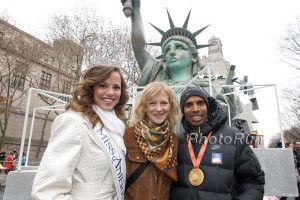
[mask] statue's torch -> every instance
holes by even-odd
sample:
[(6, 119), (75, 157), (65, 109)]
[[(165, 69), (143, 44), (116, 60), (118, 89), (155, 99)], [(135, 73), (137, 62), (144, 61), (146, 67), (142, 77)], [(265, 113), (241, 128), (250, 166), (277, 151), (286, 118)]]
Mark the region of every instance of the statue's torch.
[(127, 17), (131, 16), (133, 9), (132, 4), (132, 0), (126, 0), (123, 4), (123, 11), (125, 16)]

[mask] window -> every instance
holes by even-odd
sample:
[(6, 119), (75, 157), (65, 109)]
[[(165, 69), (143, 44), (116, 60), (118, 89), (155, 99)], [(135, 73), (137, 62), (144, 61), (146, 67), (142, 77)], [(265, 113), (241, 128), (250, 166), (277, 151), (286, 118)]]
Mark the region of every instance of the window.
[(61, 92), (65, 94), (70, 94), (71, 87), (71, 83), (69, 81), (63, 80), (62, 81), (62, 87)]
[(49, 90), (50, 88), (51, 81), (52, 75), (49, 73), (42, 71), (42, 73), (40, 79), (40, 83), (39, 88), (45, 90)]
[(19, 90), (23, 90), (24, 88), (25, 80), (25, 76), (22, 75), (18, 75), (14, 74), (11, 80), (10, 85), (10, 86)]
[(50, 61), (49, 60), (49, 55), (50, 54), (46, 53), (44, 58), (42, 59), (46, 62)]
[[(62, 85), (61, 92), (65, 94), (70, 94), (71, 88), (71, 82), (64, 80), (62, 80)], [(69, 101), (69, 98), (67, 97), (61, 97), (61, 99), (67, 102)]]
[(28, 67), (24, 62), (16, 60), (16, 67), (13, 69), (12, 74), (13, 74), (10, 80), (10, 86), (19, 90), (23, 90), (24, 89), (26, 74), (26, 70)]

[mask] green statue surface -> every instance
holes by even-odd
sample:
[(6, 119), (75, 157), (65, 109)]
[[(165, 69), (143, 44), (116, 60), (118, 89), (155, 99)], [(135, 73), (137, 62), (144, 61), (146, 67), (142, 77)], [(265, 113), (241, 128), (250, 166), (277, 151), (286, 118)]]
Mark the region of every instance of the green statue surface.
[[(142, 74), (138, 84), (140, 86), (144, 86), (153, 81), (164, 81), (171, 86), (180, 86), (175, 89), (177, 96), (178, 96), (187, 84), (194, 84), (194, 85), (208, 88), (208, 83), (205, 81), (197, 79), (198, 80), (191, 81), (198, 71), (202, 69), (199, 60), (197, 49), (203, 48), (210, 45), (197, 45), (195, 37), (207, 27), (205, 27), (194, 33), (192, 33), (187, 29), (190, 13), (188, 15), (183, 27), (175, 27), (168, 11), (169, 23), (170, 21), (170, 29), (165, 32), (152, 25), (162, 36), (161, 42), (147, 44), (144, 33), (144, 28), (140, 10), (140, 0), (132, 0), (133, 11), (131, 16), (132, 28), (131, 34), (133, 50), (138, 64), (141, 70)], [(149, 54), (145, 47), (148, 45), (162, 46), (162, 55), (158, 59)]]
[[(139, 67), (142, 73), (138, 85), (140, 86), (144, 86), (153, 81), (163, 81), (173, 88), (178, 100), (183, 90), (188, 86), (193, 86), (200, 87), (210, 94), (208, 81), (203, 79), (198, 78), (197, 74), (202, 68), (198, 54), (198, 49), (207, 47), (212, 45), (205, 44), (203, 45), (198, 45), (195, 37), (208, 27), (208, 25), (193, 33), (187, 29), (190, 15), (190, 11), (182, 27), (175, 27), (169, 12), (167, 11), (170, 27), (168, 31), (163, 31), (157, 27), (151, 24), (162, 36), (161, 41), (156, 43), (147, 43), (145, 37), (143, 21), (141, 15), (140, 7), (141, 3), (140, 0), (132, 0), (131, 26), (131, 38), (133, 50)], [(231, 112), (235, 112), (233, 101), (235, 100), (230, 97), (226, 97), (221, 94), (217, 94), (212, 87), (212, 96), (231, 106)], [(146, 46), (149, 45), (160, 46), (162, 50), (162, 55), (156, 58), (147, 51)], [(223, 90), (223, 92), (231, 92), (227, 87), (227, 91)], [(126, 1), (122, 0), (123, 5)]]

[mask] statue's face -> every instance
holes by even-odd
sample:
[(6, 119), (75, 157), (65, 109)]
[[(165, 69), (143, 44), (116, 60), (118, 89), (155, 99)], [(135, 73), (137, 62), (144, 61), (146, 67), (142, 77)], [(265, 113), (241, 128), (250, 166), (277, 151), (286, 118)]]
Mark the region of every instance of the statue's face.
[(165, 45), (163, 49), (163, 53), (167, 66), (169, 70), (178, 70), (184, 68), (191, 67), (192, 65), (192, 61), (190, 52), (189, 48), (187, 44), (181, 41), (177, 40), (171, 40)]

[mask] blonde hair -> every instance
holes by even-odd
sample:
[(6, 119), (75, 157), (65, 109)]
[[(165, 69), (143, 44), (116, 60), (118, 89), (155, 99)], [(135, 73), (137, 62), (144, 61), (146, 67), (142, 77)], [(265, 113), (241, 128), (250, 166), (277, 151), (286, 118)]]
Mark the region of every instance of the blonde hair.
[(134, 106), (134, 115), (132, 120), (133, 124), (137, 124), (145, 118), (146, 114), (144, 111), (150, 99), (154, 98), (156, 96), (162, 91), (163, 91), (168, 95), (170, 104), (171, 106), (170, 111), (168, 115), (166, 120), (168, 120), (170, 125), (170, 129), (174, 128), (178, 118), (178, 112), (179, 108), (176, 97), (172, 89), (163, 82), (152, 82), (147, 85), (143, 90), (139, 96)]

